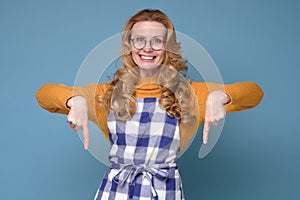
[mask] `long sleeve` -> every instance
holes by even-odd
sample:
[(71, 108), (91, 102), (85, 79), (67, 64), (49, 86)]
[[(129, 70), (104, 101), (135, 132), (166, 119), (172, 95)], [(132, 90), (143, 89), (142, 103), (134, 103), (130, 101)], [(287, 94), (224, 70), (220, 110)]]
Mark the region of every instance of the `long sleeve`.
[(50, 112), (57, 113), (66, 114), (70, 111), (66, 104), (68, 99), (72, 97), (73, 95), (73, 87), (69, 87), (65, 85), (61, 84), (57, 84), (50, 83), (43, 85), (36, 93), (36, 98), (40, 106), (44, 109), (49, 111)]
[(189, 126), (180, 126), (181, 138), (181, 151), (183, 151), (193, 137), (193, 136), (197, 131), (199, 127), (203, 124), (205, 115), (206, 103), (207, 96), (213, 91), (218, 90), (223, 91), (229, 96), (231, 100), (225, 107), (227, 112), (232, 112), (244, 110), (253, 108), (259, 104), (263, 96), (263, 92), (261, 88), (257, 84), (253, 82), (242, 82), (231, 84), (224, 84), (226, 85), (221, 84), (202, 82), (191, 82), (191, 86), (195, 94), (198, 108), (194, 108), (199, 112), (198, 118), (198, 124), (193, 125)]
[[(197, 102), (197, 116), (199, 117), (198, 122), (195, 126), (180, 126), (181, 142), (181, 151), (183, 151), (199, 127), (204, 122), (204, 118), (206, 102), (207, 97), (212, 91), (219, 90), (223, 91), (230, 96), (231, 101), (225, 106), (227, 112), (233, 112), (253, 108), (259, 104), (263, 96), (263, 91), (256, 83), (250, 82), (243, 82), (225, 85), (212, 83), (198, 82), (191, 82), (191, 86), (195, 94)], [(89, 119), (98, 125), (108, 140), (107, 117), (108, 111), (98, 106), (97, 101), (97, 96), (105, 94), (106, 90), (110, 87), (110, 83), (98, 84), (92, 84), (85, 86), (70, 87), (62, 84), (54, 84), (50, 83), (44, 85), (37, 91), (36, 96), (37, 100), (41, 107), (51, 112), (66, 114), (70, 111), (66, 104), (71, 97), (79, 95), (84, 97), (88, 101)], [(139, 93), (144, 94), (139, 88)], [(149, 94), (148, 89), (145, 94)]]
[(99, 107), (97, 103), (97, 98), (99, 95), (103, 95), (110, 85), (109, 83), (97, 84), (90, 84), (86, 86), (74, 86), (72, 87), (61, 84), (48, 83), (44, 85), (38, 90), (36, 94), (36, 98), (40, 106), (50, 112), (65, 114), (68, 114), (69, 110), (66, 104), (69, 99), (74, 96), (83, 96), (87, 100), (88, 106), (88, 115), (89, 119), (99, 126), (105, 134), (107, 136), (108, 136), (107, 132), (107, 128), (106, 119), (108, 111)]
[(225, 91), (230, 97), (231, 98), (231, 102), (226, 105), (226, 111), (229, 112), (233, 112), (242, 110), (249, 109), (256, 107), (261, 101), (264, 95), (263, 91), (256, 83), (252, 82), (240, 82), (242, 83), (238, 83), (225, 85)]
[(206, 100), (209, 93), (216, 90), (220, 90), (225, 92), (229, 96), (231, 100), (225, 107), (227, 112), (232, 112), (244, 110), (253, 108), (259, 104), (263, 96), (263, 92), (261, 88), (257, 84), (253, 82), (240, 82), (232, 84), (224, 84), (226, 85), (220, 84), (200, 82), (192, 82), (191, 85), (195, 93), (198, 103), (200, 110), (201, 116), (203, 116), (205, 110)]

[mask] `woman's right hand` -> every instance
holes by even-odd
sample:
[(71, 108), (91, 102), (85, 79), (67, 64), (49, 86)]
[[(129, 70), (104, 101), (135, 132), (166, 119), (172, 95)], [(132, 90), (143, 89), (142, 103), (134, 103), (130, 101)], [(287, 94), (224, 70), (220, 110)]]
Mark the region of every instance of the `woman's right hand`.
[(70, 110), (67, 116), (67, 121), (70, 125), (71, 128), (75, 131), (77, 131), (81, 129), (83, 133), (84, 143), (84, 147), (87, 151), (89, 144), (89, 137), (88, 118), (88, 106), (87, 102), (85, 98), (81, 96), (75, 96), (68, 100), (67, 105), (69, 108), (70, 106)]

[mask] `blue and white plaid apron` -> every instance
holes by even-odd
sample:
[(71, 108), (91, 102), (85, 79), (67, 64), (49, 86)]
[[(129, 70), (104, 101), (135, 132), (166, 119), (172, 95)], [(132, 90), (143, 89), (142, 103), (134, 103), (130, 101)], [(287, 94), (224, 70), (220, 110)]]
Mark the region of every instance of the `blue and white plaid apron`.
[(131, 120), (127, 121), (117, 121), (114, 117), (112, 110), (108, 117), (108, 125), (111, 147), (109, 158), (111, 165), (106, 173), (101, 185), (96, 194), (95, 200), (148, 200), (152, 199), (165, 200), (180, 200), (184, 199), (181, 179), (177, 168), (176, 161), (180, 153), (180, 140), (178, 122), (176, 118), (168, 116), (165, 110), (161, 109), (159, 105), (158, 98), (137, 98), (137, 110)]

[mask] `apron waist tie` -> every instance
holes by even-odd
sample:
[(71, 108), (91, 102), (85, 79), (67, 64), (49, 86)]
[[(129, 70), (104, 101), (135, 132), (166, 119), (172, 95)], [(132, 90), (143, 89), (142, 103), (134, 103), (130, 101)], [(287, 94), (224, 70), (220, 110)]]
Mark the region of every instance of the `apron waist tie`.
[[(116, 164), (114, 163), (110, 165), (112, 169), (116, 169), (118, 170), (117, 174), (113, 177), (113, 181), (122, 186), (128, 179), (130, 177), (129, 181), (130, 185), (131, 186), (135, 184), (135, 180), (138, 175), (143, 174), (144, 174), (144, 176), (149, 182), (151, 186), (152, 199), (157, 199), (157, 193), (153, 185), (152, 177), (154, 176), (160, 180), (165, 181), (168, 179), (169, 175), (169, 170), (172, 169), (177, 169), (177, 167), (176, 163), (170, 163), (160, 164), (148, 165), (142, 164), (138, 165), (128, 164)], [(130, 190), (130, 198), (134, 197), (133, 196), (133, 190)]]

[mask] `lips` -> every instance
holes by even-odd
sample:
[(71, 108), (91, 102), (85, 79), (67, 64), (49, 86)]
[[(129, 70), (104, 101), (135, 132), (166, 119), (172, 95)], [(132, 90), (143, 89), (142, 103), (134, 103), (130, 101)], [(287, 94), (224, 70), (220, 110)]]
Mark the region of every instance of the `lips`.
[(152, 61), (157, 57), (155, 56), (149, 56), (143, 55), (139, 55), (142, 60), (145, 61)]

